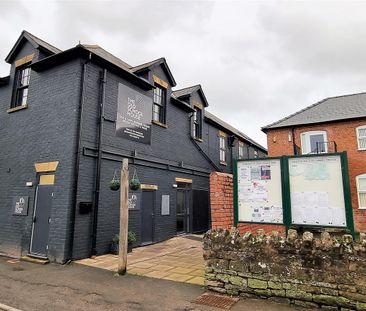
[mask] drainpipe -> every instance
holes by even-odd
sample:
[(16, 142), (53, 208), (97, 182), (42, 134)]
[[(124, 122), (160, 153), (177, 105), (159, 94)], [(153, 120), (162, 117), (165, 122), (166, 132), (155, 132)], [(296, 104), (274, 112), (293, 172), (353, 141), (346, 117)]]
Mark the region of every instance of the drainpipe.
[(98, 143), (97, 150), (98, 154), (96, 166), (95, 185), (93, 205), (93, 218), (92, 235), (92, 239), (91, 254), (92, 256), (97, 254), (96, 247), (98, 216), (99, 199), (100, 191), (100, 182), (102, 155), (102, 149), (103, 127), (104, 108), (105, 98), (105, 93), (107, 70), (105, 69), (101, 73), (100, 82), (101, 88), (101, 92), (99, 110), (98, 133)]
[(297, 155), (297, 150), (295, 140), (295, 130), (292, 126), (291, 131), (292, 139), (293, 147), (293, 151), (294, 155)]
[(87, 63), (91, 60), (91, 54), (90, 52), (88, 59), (82, 63), (82, 69), (80, 87), (79, 104), (79, 108), (77, 128), (77, 142), (75, 158), (74, 184), (73, 187), (74, 191), (73, 196), (73, 202), (71, 206), (70, 218), (69, 229), (69, 242), (68, 253), (66, 257), (66, 262), (70, 262), (73, 258), (73, 250), (75, 227), (75, 222), (77, 207), (76, 209), (77, 201), (77, 191), (79, 172), (80, 155), (81, 145), (82, 122), (84, 101), (85, 101), (85, 80), (87, 67)]

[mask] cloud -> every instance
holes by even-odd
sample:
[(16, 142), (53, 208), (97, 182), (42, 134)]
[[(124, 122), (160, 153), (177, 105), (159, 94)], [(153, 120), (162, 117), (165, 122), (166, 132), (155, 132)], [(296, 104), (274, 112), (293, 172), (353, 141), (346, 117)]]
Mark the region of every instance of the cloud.
[[(0, 56), (4, 59), (22, 30), (26, 29), (63, 50), (80, 42), (98, 44), (128, 63), (134, 65), (165, 56), (178, 84), (177, 88), (198, 84), (202, 85), (210, 105), (208, 109), (264, 145), (267, 141), (260, 128), (326, 97), (364, 91), (366, 83), (365, 79), (366, 29), (366, 2), (335, 1), (159, 1), (138, 1), (3, 1), (0, 27), (6, 30), (0, 38)], [(8, 64), (0, 63), (0, 76), (8, 74)]]

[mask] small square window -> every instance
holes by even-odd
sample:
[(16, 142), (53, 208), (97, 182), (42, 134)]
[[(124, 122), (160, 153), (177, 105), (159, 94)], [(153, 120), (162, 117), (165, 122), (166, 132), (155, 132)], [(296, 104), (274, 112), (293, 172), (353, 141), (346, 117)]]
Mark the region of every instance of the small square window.
[(301, 146), (302, 154), (310, 154), (327, 153), (328, 151), (327, 135), (325, 131), (309, 131), (311, 132), (306, 132), (301, 134)]

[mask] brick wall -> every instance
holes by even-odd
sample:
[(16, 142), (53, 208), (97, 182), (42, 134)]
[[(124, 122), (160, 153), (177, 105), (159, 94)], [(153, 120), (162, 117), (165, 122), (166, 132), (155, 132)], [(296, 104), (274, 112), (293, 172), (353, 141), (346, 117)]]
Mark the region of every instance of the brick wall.
[[(233, 178), (232, 174), (221, 173), (217, 172), (212, 172), (210, 176), (210, 187), (211, 209), (211, 223), (212, 229), (217, 229), (219, 228), (230, 229), (234, 224)], [(263, 229), (267, 233), (276, 230), (281, 232), (285, 232), (285, 227), (280, 225), (268, 225), (244, 223), (238, 223), (238, 228), (241, 233), (248, 231), (254, 232), (258, 229)]]
[(359, 231), (366, 231), (366, 210), (362, 210), (358, 209), (358, 200), (356, 184), (356, 176), (366, 173), (366, 151), (362, 151), (358, 150), (356, 131), (357, 126), (366, 125), (366, 118), (354, 120), (355, 121), (350, 120), (330, 123), (297, 127), (294, 131), (294, 139), (289, 140), (289, 135), (291, 135), (291, 129), (287, 128), (270, 130), (267, 134), (268, 156), (293, 155), (293, 142), (301, 148), (301, 133), (309, 131), (326, 131), (328, 141), (335, 141), (337, 145), (337, 152), (347, 151), (348, 162), (349, 166), (349, 173), (355, 228)]

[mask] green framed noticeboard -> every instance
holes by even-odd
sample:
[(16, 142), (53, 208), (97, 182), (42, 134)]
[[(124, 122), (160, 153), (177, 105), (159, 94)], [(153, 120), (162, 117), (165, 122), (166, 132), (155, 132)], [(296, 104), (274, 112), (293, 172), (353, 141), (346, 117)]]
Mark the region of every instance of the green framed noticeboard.
[(329, 154), (317, 154), (243, 160), (237, 160), (234, 164), (234, 215), (235, 225), (239, 222), (271, 224), (282, 224), (288, 227), (323, 227), (348, 228), (354, 235), (354, 226), (349, 183), (347, 157), (346, 152)]

